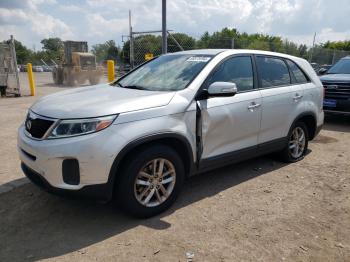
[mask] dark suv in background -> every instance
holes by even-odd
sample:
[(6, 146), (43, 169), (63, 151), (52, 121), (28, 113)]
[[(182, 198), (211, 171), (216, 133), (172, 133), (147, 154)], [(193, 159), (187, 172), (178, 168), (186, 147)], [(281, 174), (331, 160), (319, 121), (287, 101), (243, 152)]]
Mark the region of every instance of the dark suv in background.
[(347, 56), (338, 61), (335, 65), (328, 70), (319, 73), (323, 73), (320, 79), (325, 89), (324, 106), (324, 112), (337, 113), (350, 114), (350, 56)]

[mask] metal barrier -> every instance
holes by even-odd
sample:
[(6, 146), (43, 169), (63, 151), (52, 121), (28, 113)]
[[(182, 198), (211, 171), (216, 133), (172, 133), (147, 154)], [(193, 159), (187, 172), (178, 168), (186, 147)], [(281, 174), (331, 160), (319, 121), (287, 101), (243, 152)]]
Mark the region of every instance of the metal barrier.
[(315, 47), (310, 49), (310, 62), (313, 63), (320, 65), (320, 66), (325, 65), (332, 65), (339, 61), (342, 57), (350, 56), (350, 51), (337, 50), (333, 49), (328, 49), (319, 47)]
[(114, 81), (115, 77), (115, 70), (114, 61), (112, 60), (108, 60), (107, 63), (108, 80), (108, 82), (110, 82)]
[(30, 91), (31, 96), (35, 96), (35, 84), (32, 68), (32, 64), (30, 63), (28, 63), (27, 66), (28, 79), (29, 83)]
[(0, 43), (0, 85), (5, 90), (6, 94), (11, 94), (17, 96), (21, 96), (20, 87), (17, 63), (16, 59), (16, 55), (13, 36), (10, 40), (4, 43)]

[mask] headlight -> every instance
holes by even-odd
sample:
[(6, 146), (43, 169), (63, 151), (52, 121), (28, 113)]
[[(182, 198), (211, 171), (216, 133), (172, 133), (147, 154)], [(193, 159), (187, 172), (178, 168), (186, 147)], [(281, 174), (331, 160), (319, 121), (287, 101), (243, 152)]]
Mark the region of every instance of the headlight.
[(65, 120), (60, 120), (58, 124), (54, 128), (49, 135), (48, 139), (68, 137), (82, 135), (97, 132), (106, 128), (112, 124), (115, 119), (116, 119), (117, 115), (110, 116), (94, 118), (83, 119)]

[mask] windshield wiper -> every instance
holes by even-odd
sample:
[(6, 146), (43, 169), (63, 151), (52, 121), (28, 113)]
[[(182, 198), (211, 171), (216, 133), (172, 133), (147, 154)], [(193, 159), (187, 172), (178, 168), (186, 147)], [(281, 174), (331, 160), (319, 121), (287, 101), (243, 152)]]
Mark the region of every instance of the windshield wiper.
[(125, 88), (134, 89), (143, 90), (147, 90), (147, 88), (137, 85), (128, 85), (124, 86), (121, 87)]
[(114, 84), (118, 85), (117, 86), (124, 88), (134, 89), (143, 90), (148, 90), (148, 89), (142, 86), (136, 85), (127, 85), (125, 86), (118, 82)]

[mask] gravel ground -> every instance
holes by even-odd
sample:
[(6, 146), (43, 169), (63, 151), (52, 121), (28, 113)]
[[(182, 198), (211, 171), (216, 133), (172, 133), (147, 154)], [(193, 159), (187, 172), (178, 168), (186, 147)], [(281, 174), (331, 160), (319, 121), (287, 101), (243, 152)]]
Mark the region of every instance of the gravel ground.
[(79, 200), (64, 199), (41, 191), (24, 178), (20, 170), (16, 149), (16, 130), (24, 117), (27, 109), (40, 95), (62, 90), (49, 84), (49, 75), (43, 74), (36, 76), (38, 84), (38, 97), (29, 97), (0, 99), (0, 119), (2, 123), (0, 135), (0, 261), (34, 261), (38, 260), (79, 261), (188, 261), (189, 255), (194, 255), (193, 261), (350, 261), (350, 117), (338, 116), (327, 117), (325, 127), (315, 141), (311, 142), (309, 153), (303, 161), (288, 165), (277, 162), (269, 157), (258, 158), (191, 178), (187, 182), (179, 199), (171, 209), (163, 214), (147, 220), (139, 220), (128, 217), (109, 204), (100, 204)]

